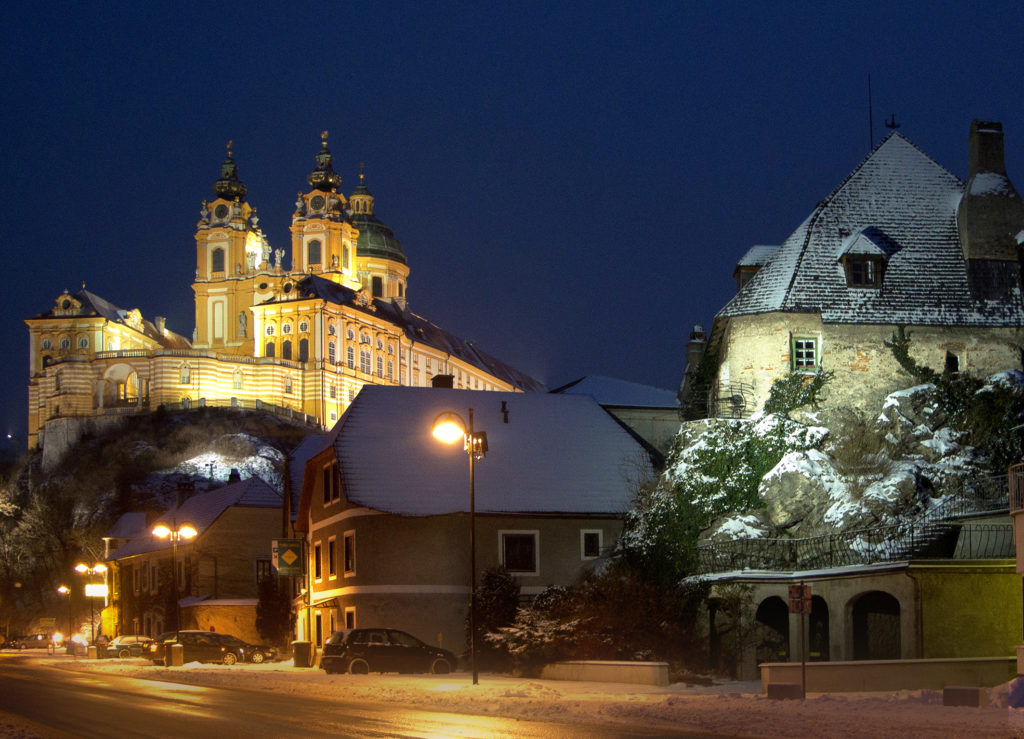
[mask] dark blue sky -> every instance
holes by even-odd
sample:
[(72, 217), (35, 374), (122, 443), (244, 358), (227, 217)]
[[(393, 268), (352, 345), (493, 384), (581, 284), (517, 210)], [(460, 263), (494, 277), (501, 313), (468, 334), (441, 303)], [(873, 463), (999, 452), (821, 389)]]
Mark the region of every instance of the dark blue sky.
[(962, 2), (825, 4), (637, 2), (634, 3), (289, 3), (285, 9), (251, 11), (245, 4), (177, 3), (163, 9), (135, 3), (70, 4), (41, 11), (16, 2), (1, 10), (3, 83), (0, 230), (5, 255), (2, 422), (12, 433), (24, 433), (28, 358), (25, 318), (48, 309), (61, 290), (86, 287), (119, 306), (168, 317), (169, 328), (190, 336), (193, 326), (194, 229), (202, 199), (210, 199), (227, 139), (272, 246), (289, 248), (288, 228), (296, 191), (304, 190), (324, 128), (349, 194), (363, 161), (379, 217), (394, 228), (410, 259), (410, 308), (554, 387), (588, 374), (602, 374), (673, 389), (678, 383), (691, 324), (706, 324), (733, 293), (732, 265), (752, 243), (780, 243), (869, 152), (867, 77), (873, 75), (875, 143), (886, 133), (881, 121), (894, 111), (904, 134), (957, 176), (966, 176), (967, 131), (972, 117), (1004, 122), (1009, 173), (1024, 190), (1024, 3)]

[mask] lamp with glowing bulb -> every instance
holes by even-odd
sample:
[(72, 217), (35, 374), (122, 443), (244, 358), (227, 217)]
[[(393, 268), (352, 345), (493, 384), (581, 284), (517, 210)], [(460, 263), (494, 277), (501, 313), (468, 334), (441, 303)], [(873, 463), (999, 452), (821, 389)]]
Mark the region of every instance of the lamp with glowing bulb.
[(469, 459), (469, 537), (470, 559), (470, 656), (473, 685), (478, 684), (477, 650), (477, 600), (475, 538), (475, 462), (483, 458), (488, 450), (486, 432), (475, 431), (473, 409), (469, 408), (467, 425), (457, 413), (446, 411), (435, 417), (431, 434), (442, 443), (452, 444), (462, 439)]
[[(198, 535), (198, 531), (192, 526), (186, 523), (179, 526), (176, 522), (172, 522), (173, 528), (163, 524), (159, 524), (152, 530), (152, 534), (160, 538), (169, 538), (172, 544), (172, 595), (175, 605), (175, 643), (179, 642), (180, 630), (180, 607), (177, 576), (177, 549), (179, 541), (191, 539)], [(170, 666), (170, 659), (166, 659), (165, 663)]]

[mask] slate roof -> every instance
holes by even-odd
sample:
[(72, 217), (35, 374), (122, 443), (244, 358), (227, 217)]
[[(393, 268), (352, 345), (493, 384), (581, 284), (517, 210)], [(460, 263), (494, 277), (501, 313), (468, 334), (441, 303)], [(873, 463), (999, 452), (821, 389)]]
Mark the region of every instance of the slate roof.
[[(398, 326), (408, 338), (458, 358), (491, 374), (522, 390), (544, 392), (543, 384), (488, 354), (471, 342), (460, 339), (440, 328), (428, 320), (401, 308), (391, 302), (375, 299), (373, 314)], [(356, 294), (354, 290), (315, 275), (308, 275), (296, 284), (301, 297), (315, 297), (339, 305), (347, 305), (359, 310), (367, 310), (353, 303)]]
[(775, 253), (779, 247), (778, 245), (755, 245), (750, 248), (736, 264), (737, 267), (754, 267), (764, 265)]
[[(468, 408), (474, 408), (474, 428), (487, 434), (489, 450), (485, 458), (475, 464), (476, 511), (480, 513), (520, 513), (621, 514), (632, 505), (636, 475), (652, 476), (650, 462), (643, 447), (591, 398), (582, 395), (497, 392), (366, 385), (339, 422), (335, 449), (348, 502), (384, 512), (413, 516), (437, 515), (468, 511), (468, 461), (461, 443), (446, 445), (431, 437), (433, 422), (443, 411), (454, 411), (468, 421)], [(508, 404), (508, 423), (504, 423), (501, 402)]]
[(115, 551), (115, 559), (161, 550), (170, 549), (172, 545), (170, 541), (152, 535), (151, 530), (161, 523), (168, 525), (189, 523), (198, 530), (200, 536), (231, 506), (281, 509), (282, 495), (259, 478), (250, 478), (212, 491), (195, 495), (183, 502), (179, 508), (172, 508), (153, 522), (150, 528)]
[[(71, 296), (82, 305), (77, 315), (85, 317), (98, 316), (112, 322), (128, 326), (127, 318), (128, 312), (103, 298), (83, 288)], [(165, 332), (160, 332), (152, 322), (143, 318), (139, 329), (135, 329), (167, 348), (191, 348), (190, 342), (184, 337), (165, 328)], [(52, 308), (46, 312), (39, 314), (35, 318), (59, 318)]]
[(674, 409), (679, 407), (679, 401), (676, 392), (651, 386), (603, 376), (585, 376), (551, 391), (553, 393), (577, 394), (590, 396), (602, 406), (609, 407), (660, 408)]
[[(887, 137), (804, 221), (742, 290), (717, 314), (719, 318), (778, 311), (820, 314), (825, 323), (886, 324), (995, 327), (1000, 326), (1024, 326), (1024, 311), (1019, 284), (1014, 280), (1001, 299), (972, 299), (957, 229), (956, 210), (966, 185), (897, 132)], [(888, 260), (881, 289), (848, 288), (840, 258), (845, 248), (854, 253), (886, 253)]]
[(142, 512), (129, 512), (122, 515), (106, 533), (103, 538), (108, 539), (130, 539), (135, 537), (142, 533), (146, 527), (146, 513)]

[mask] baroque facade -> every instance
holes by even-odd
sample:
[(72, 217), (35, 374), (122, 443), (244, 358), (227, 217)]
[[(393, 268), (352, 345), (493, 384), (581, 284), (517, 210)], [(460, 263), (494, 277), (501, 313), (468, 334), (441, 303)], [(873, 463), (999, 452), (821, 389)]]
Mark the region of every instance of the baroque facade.
[(974, 121), (969, 134), (969, 180), (964, 183), (897, 132), (890, 135), (824, 200), (780, 247), (754, 246), (737, 264), (738, 294), (718, 312), (706, 346), (715, 366), (711, 386), (698, 389), (696, 357), (691, 357), (682, 391), (687, 403), (708, 402), (710, 416), (748, 415), (762, 408), (774, 381), (793, 373), (834, 372), (826, 404), (866, 409), (877, 408), (886, 395), (912, 382), (885, 344), (901, 326), (910, 337), (913, 360), (936, 370), (984, 375), (1020, 367), (1024, 333), (1020, 254), (1024, 236), (1024, 204), (1005, 172), (1002, 124)]
[(195, 327), (191, 340), (169, 330), (161, 317), (146, 321), (137, 309), (124, 310), (85, 289), (59, 295), (50, 310), (26, 320), (30, 333), (29, 447), (42, 445), (44, 428), (56, 420), (83, 420), (167, 408), (227, 405), (297, 414), (325, 428), (335, 423), (364, 384), (426, 386), (434, 375), (451, 375), (456, 388), (510, 391), (541, 390), (542, 384), (408, 310), (407, 287), (410, 272), (402, 246), (391, 229), (375, 217), (374, 198), (362, 179), (349, 198), (340, 192), (341, 178), (335, 171), (325, 132), (314, 170), (306, 177), (310, 190), (298, 194), (292, 217), (290, 250), (270, 248), (229, 147), (211, 202), (204, 201), (196, 228)]

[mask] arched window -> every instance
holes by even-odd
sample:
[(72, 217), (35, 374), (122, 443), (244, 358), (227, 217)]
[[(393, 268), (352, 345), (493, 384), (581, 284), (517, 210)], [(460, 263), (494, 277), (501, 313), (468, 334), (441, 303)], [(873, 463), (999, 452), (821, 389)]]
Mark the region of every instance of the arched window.
[(44, 338), (41, 342), (41, 348), (44, 350), (48, 350), (52, 348), (52, 341), (48, 338)]
[(81, 349), (88, 349), (89, 345), (89, 341), (88, 337), (83, 337), (78, 338), (78, 347)]
[(282, 327), (282, 334), (283, 334), (287, 335), (292, 333), (292, 327), (290, 323), (284, 323)]
[(308, 244), (308, 264), (321, 264), (321, 242), (318, 240), (311, 240)]
[(350, 369), (354, 369), (354, 347), (350, 346), (346, 350), (347, 358), (347, 367)]
[(393, 380), (393, 361), (388, 359), (387, 366), (387, 376), (388, 380)]
[(308, 339), (302, 338), (299, 342), (299, 348), (298, 361), (303, 362), (307, 362), (309, 359), (309, 350), (308, 352), (309, 343)]
[(383, 297), (383, 279), (379, 276), (373, 276), (371, 282), (371, 293), (374, 298), (379, 298)]
[(266, 326), (265, 332), (267, 336), (273, 336), (275, 332), (274, 327), (271, 323)]
[(377, 373), (378, 377), (383, 377), (383, 356), (378, 356), (376, 361), (376, 365)]
[(189, 384), (191, 372), (190, 365), (185, 364), (180, 367), (180, 384)]
[(286, 340), (282, 342), (282, 358), (288, 360), (292, 359), (292, 344), (291, 340)]
[(328, 361), (332, 364), (336, 363), (336, 343), (332, 341), (328, 343)]
[(265, 348), (265, 356), (271, 358), (276, 357), (275, 348), (275, 343), (272, 341), (267, 341)]
[(240, 370), (236, 370), (233, 375), (233, 389), (241, 389), (243, 385), (243, 376)]
[(61, 350), (65, 350), (70, 349), (70, 339), (66, 338), (61, 338), (59, 346)]
[(298, 324), (298, 329), (300, 333), (304, 333), (308, 332), (309, 326), (308, 322), (303, 321)]
[(383, 349), (383, 344), (382, 340), (378, 337), (376, 344), (378, 352), (379, 351)]
[(348, 340), (354, 340), (354, 332), (352, 328), (348, 328), (346, 334)]
[(225, 253), (223, 248), (216, 248), (212, 251), (211, 258), (211, 271), (216, 272), (223, 272), (225, 269)]
[(333, 336), (336, 334), (335, 323), (334, 325), (333, 321), (328, 324), (328, 335)]

